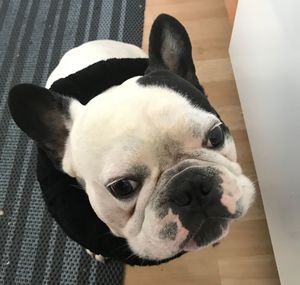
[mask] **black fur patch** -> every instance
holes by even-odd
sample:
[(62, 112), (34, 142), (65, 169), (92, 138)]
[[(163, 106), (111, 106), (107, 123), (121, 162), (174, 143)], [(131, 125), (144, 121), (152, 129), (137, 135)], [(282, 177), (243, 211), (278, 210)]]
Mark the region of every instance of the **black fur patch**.
[(159, 232), (159, 238), (163, 240), (167, 239), (171, 240), (175, 240), (176, 239), (177, 231), (177, 226), (176, 222), (172, 222), (168, 224)]
[(181, 95), (188, 99), (193, 105), (206, 111), (215, 114), (218, 118), (219, 116), (215, 109), (211, 106), (206, 96), (203, 92), (203, 89), (199, 89), (197, 88), (187, 81), (174, 73), (164, 70), (156, 71), (148, 74), (139, 79), (138, 83), (145, 86), (155, 86), (166, 87), (171, 89), (177, 92)]
[(180, 76), (188, 81), (197, 88), (204, 92), (203, 88), (199, 83), (196, 75), (192, 57), (192, 46), (187, 32), (182, 24), (173, 17), (165, 14), (160, 14), (153, 24), (151, 30), (149, 42), (149, 66), (147, 69), (146, 73), (150, 73), (159, 70), (168, 70)]
[(54, 82), (51, 87), (51, 90), (58, 92), (63, 92), (63, 94), (75, 98), (83, 104), (87, 104), (91, 99), (113, 86), (119, 85), (128, 79), (139, 75), (143, 75), (148, 65), (148, 58), (135, 58), (137, 59), (128, 58), (118, 59), (114, 58), (103, 61), (100, 61), (91, 65), (86, 68), (68, 76), (68, 77), (60, 79)]
[(66, 123), (69, 118), (69, 112), (70, 98), (63, 96), (45, 88), (33, 85), (34, 84), (20, 84), (15, 86), (10, 90), (8, 103), (12, 117), (18, 126), (44, 150), (57, 168), (59, 169), (65, 146), (65, 141), (68, 135), (68, 131), (66, 127)]

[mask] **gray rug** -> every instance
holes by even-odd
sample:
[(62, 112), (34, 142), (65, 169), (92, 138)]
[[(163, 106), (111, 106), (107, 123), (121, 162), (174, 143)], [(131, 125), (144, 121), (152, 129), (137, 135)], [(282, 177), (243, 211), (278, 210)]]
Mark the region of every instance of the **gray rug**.
[(0, 284), (32, 284), (36, 285), (45, 284), (121, 284), (123, 277), (123, 265), (117, 262), (110, 262), (106, 265), (102, 265), (91, 260), (80, 246), (68, 239), (49, 215), (45, 207), (35, 175), (35, 162), (36, 154), (34, 145), (16, 126), (10, 117), (7, 105), (7, 95), (10, 88), (14, 85), (21, 82), (30, 82), (40, 85), (44, 85), (50, 72), (58, 62), (60, 57), (69, 49), (89, 40), (109, 38), (140, 45), (142, 38), (144, 11), (144, 0), (50, 0), (1, 0), (0, 6), (0, 188)]

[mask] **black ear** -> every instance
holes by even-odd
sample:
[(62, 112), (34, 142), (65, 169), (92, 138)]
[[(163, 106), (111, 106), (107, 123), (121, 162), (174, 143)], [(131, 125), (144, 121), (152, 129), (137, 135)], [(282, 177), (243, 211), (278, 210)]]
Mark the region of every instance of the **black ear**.
[(198, 88), (200, 87), (198, 80), (195, 73), (195, 68), (192, 57), (192, 49), (189, 37), (185, 29), (180, 22), (170, 15), (162, 14), (157, 17), (152, 26), (150, 34), (149, 45), (149, 66), (146, 73), (152, 72), (156, 70), (166, 69), (177, 74), (191, 83)]
[(68, 130), (67, 125), (70, 121), (69, 108), (70, 102), (70, 98), (63, 96), (41, 87), (30, 84), (18, 84), (10, 90), (8, 103), (12, 117), (20, 129), (26, 133), (31, 138), (38, 143), (38, 146), (42, 148), (47, 153), (48, 157), (52, 160), (56, 167), (61, 168), (61, 161), (63, 156), (65, 143), (68, 135)]

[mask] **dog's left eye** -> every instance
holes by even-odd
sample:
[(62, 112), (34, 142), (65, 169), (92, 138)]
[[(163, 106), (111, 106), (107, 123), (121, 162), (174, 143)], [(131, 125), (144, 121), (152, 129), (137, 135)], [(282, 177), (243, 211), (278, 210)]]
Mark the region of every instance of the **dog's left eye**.
[(216, 148), (222, 146), (224, 143), (225, 138), (223, 129), (221, 126), (221, 124), (217, 124), (219, 125), (216, 125), (209, 131), (207, 139), (207, 146), (210, 148)]
[(136, 191), (138, 187), (138, 182), (134, 181), (135, 180), (123, 179), (119, 179), (108, 184), (106, 187), (109, 190), (112, 195), (118, 199), (126, 199), (133, 195)]

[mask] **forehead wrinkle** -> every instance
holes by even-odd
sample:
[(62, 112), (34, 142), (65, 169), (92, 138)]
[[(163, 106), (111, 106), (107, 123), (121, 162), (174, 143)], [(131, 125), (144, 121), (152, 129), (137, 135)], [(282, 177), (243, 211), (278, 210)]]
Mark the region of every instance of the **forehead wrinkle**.
[(126, 172), (131, 174), (134, 177), (141, 181), (141, 180), (145, 180), (150, 174), (151, 172), (150, 168), (146, 165), (140, 165), (136, 164), (138, 165), (134, 165), (127, 169)]
[(220, 122), (220, 121), (215, 115), (208, 113), (207, 114), (204, 110), (204, 114), (202, 114), (207, 116), (202, 119), (203, 120), (199, 120), (199, 118), (192, 118), (190, 121), (190, 130), (192, 134), (193, 138), (198, 137), (204, 138), (205, 137), (207, 132), (216, 124)]
[(160, 166), (164, 168), (164, 166), (174, 162), (177, 155), (179, 153), (182, 146), (182, 143), (172, 138), (167, 134), (162, 138), (160, 138), (160, 140), (156, 143), (155, 150), (156, 155), (157, 155)]

